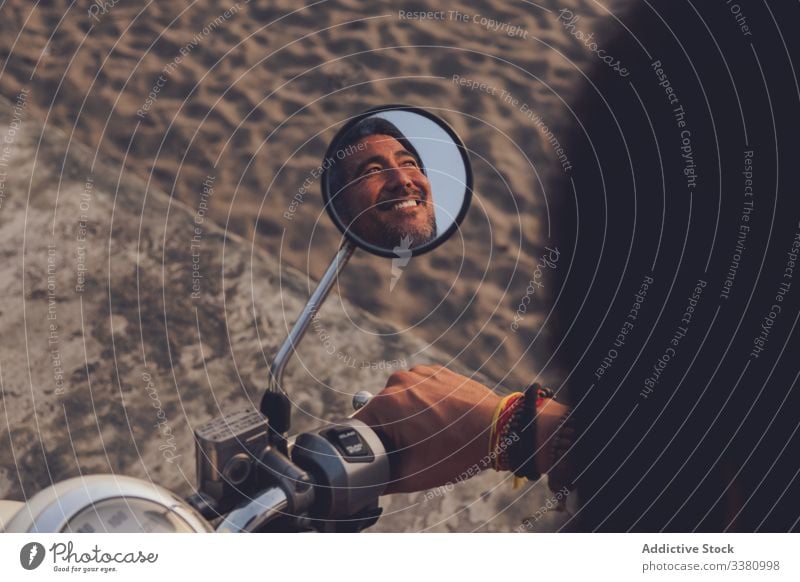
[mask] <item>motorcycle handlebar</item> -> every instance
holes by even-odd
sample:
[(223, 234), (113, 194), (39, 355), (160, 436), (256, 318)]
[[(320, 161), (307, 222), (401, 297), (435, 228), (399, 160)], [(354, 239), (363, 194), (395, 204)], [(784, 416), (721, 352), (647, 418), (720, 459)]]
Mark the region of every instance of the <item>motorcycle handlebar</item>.
[(286, 493), (279, 487), (274, 486), (267, 489), (243, 505), (227, 514), (217, 527), (215, 532), (222, 533), (241, 533), (256, 532), (273, 520), (287, 512), (289, 503)]

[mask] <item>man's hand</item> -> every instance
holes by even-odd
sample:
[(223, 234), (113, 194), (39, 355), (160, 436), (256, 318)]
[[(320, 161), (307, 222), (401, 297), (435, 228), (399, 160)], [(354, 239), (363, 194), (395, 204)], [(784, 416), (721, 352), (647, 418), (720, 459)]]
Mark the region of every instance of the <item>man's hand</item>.
[[(468, 478), (490, 467), (489, 453), (491, 428), (494, 413), (502, 398), (481, 384), (440, 366), (417, 366), (408, 371), (397, 371), (390, 376), (383, 391), (372, 399), (369, 404), (357, 412), (354, 416), (385, 436), (394, 449), (390, 457), (392, 465), (392, 480), (385, 493), (413, 492), (441, 486), (458, 478)], [(550, 473), (550, 486), (553, 491), (571, 483), (572, 467), (565, 455), (574, 437), (574, 430), (569, 424), (561, 426), (569, 407), (547, 398), (537, 410), (536, 427), (536, 442), (523, 444), (535, 456), (539, 473)]]
[(385, 493), (413, 492), (440, 486), (456, 478), (466, 471), (488, 468), (478, 464), (488, 453), (493, 414), (501, 398), (483, 385), (440, 366), (417, 366), (407, 371), (397, 371), (390, 376), (383, 391), (371, 399), (369, 404), (356, 413), (355, 417), (385, 435), (395, 450), (390, 456), (393, 471), (392, 480)]

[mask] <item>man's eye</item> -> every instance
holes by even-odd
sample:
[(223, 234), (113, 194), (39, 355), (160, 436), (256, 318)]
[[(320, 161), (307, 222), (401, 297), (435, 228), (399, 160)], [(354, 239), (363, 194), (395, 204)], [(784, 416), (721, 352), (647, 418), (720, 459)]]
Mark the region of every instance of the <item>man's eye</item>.
[(376, 173), (380, 171), (381, 170), (380, 166), (370, 166), (366, 168), (362, 174), (363, 175), (368, 175)]
[(408, 160), (402, 163), (403, 166), (417, 167), (417, 164), (415, 160)]

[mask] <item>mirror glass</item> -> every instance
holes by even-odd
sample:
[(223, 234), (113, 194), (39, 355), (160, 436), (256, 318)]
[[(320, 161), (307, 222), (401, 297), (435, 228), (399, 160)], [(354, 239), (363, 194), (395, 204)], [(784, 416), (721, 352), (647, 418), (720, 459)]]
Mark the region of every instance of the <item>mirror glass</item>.
[(323, 160), (322, 190), (327, 210), (341, 231), (355, 244), (378, 255), (390, 257), (418, 255), (433, 249), (453, 234), (466, 213), (471, 199), (472, 175), (468, 156), (462, 141), (448, 124), (428, 111), (419, 108), (394, 105), (370, 110), (352, 119), (341, 128), (332, 141)]

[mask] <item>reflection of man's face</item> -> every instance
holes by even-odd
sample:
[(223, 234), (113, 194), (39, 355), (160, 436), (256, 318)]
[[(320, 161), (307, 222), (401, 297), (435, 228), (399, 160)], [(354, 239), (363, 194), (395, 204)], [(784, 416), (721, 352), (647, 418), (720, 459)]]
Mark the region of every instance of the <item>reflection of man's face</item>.
[(436, 236), (435, 216), (430, 184), (413, 154), (394, 138), (386, 135), (376, 134), (365, 137), (358, 143), (363, 145), (356, 149), (342, 161), (348, 185), (342, 193), (349, 215), (348, 223), (353, 232), (365, 240), (377, 246), (390, 249), (398, 245), (403, 237), (410, 237), (412, 247), (418, 247)]

